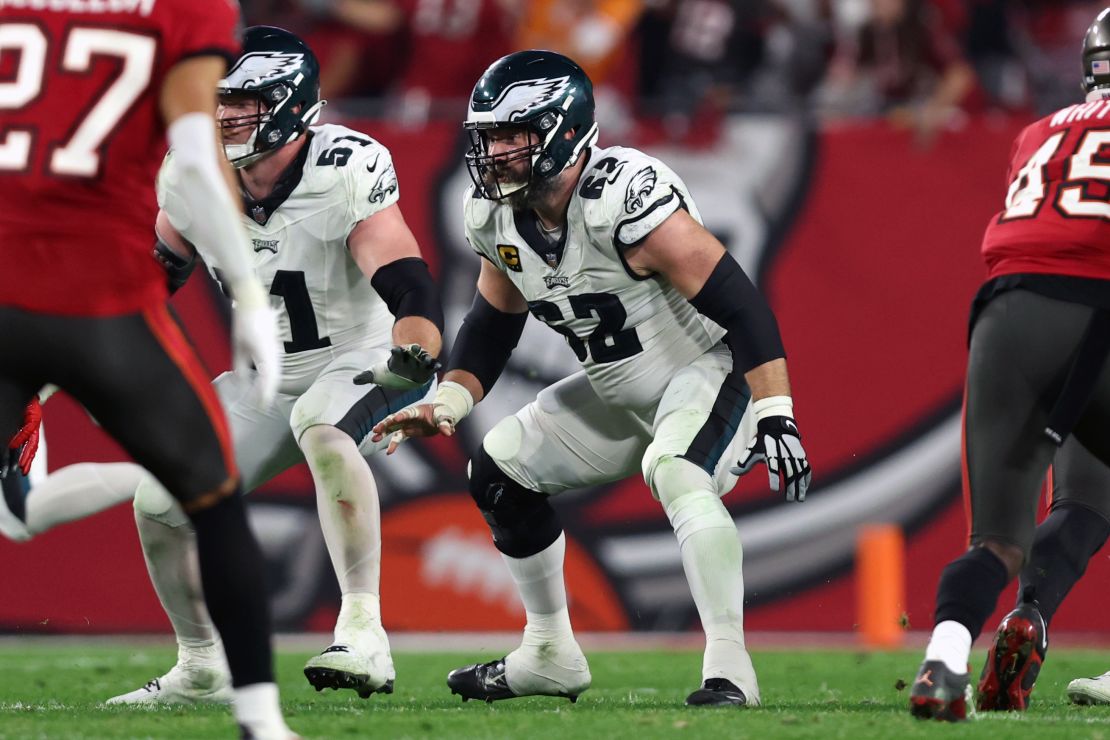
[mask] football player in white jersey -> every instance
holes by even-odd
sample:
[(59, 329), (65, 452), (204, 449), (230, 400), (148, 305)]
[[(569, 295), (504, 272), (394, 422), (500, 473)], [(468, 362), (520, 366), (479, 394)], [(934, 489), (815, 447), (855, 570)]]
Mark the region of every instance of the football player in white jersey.
[(529, 312), (565, 337), (584, 369), (542, 391), (535, 401), (490, 429), (470, 467), (470, 492), (488, 523), (525, 606), (527, 621), (521, 646), (500, 660), (461, 668), (448, 675), (448, 687), (465, 698), (492, 700), (531, 695), (576, 696), (590, 686), (590, 671), (571, 629), (563, 580), (564, 534), (548, 498), (569, 489), (597, 485), (641, 472), (677, 532), (683, 564), (707, 639), (701, 686), (686, 699), (690, 705), (757, 705), (760, 688), (743, 638), (741, 550), (734, 523), (720, 499), (758, 460), (767, 462), (772, 487), (791, 501), (803, 501), (812, 476), (794, 419), (783, 347), (772, 311), (736, 262), (701, 224), (698, 210), (684, 184), (665, 164), (631, 148), (598, 149), (591, 82), (574, 61), (553, 52), (524, 50), (495, 61), (474, 88), (466, 124), (474, 143), (466, 159), (474, 183), (464, 202), (466, 237), (482, 259), (475, 300), (457, 337), (448, 370), (431, 404), (422, 403), (394, 414), (375, 427), (375, 439), (390, 439), (390, 451), (407, 436), (449, 434), (494, 385), (519, 338)]
[[(389, 152), (369, 136), (337, 125), (312, 126), (320, 109), (317, 59), (304, 43), (286, 30), (255, 26), (244, 33), (244, 52), (221, 83), (219, 119), (227, 155), (238, 171), (245, 207), (243, 220), (254, 246), (254, 269), (269, 290), (284, 348), (279, 394), (271, 406), (262, 403), (252, 389), (254, 369), (240, 366), (213, 381), (226, 412), (245, 492), (306, 460), (315, 483), (320, 522), (343, 596), (333, 644), (306, 664), (305, 675), (316, 688), (352, 688), (362, 696), (393, 690), (394, 670), (379, 611), (380, 539), (379, 505), (374, 479), (364, 456), (383, 446), (369, 440), (371, 427), (390, 412), (431, 396), (441, 343), (442, 311), (435, 286), (399, 208), (397, 179)], [(195, 538), (185, 514), (154, 478), (142, 472), (85, 482), (105, 504), (133, 494), (137, 523), (150, 574), (180, 645), (178, 662), (168, 673), (108, 703), (220, 701), (230, 698), (229, 674), (196, 577)], [(171, 151), (158, 177), (157, 255), (177, 287), (188, 278), (198, 253), (218, 280), (221, 264), (195, 228), (206, 215), (189, 212), (181, 195), (182, 180)], [(42, 503), (66, 512), (65, 500), (82, 496), (81, 483), (66, 469), (31, 489), (25, 508), (55, 524), (61, 522), (44, 514)]]

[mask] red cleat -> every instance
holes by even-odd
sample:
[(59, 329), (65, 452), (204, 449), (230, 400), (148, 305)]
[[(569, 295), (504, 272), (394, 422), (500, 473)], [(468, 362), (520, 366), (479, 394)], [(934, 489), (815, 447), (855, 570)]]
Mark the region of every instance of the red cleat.
[(1036, 603), (1027, 594), (1024, 602), (1005, 617), (1000, 624), (983, 669), (978, 686), (977, 708), (982, 711), (1024, 711), (1028, 707), (1031, 693), (1047, 652), (1047, 629)]

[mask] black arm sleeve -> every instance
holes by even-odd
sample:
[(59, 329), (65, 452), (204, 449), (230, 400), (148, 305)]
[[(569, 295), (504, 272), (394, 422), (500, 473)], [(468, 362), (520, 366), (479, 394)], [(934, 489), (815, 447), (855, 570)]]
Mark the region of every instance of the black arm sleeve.
[(419, 316), (432, 322), (442, 334), (444, 327), (444, 314), (436, 285), (432, 279), (425, 261), (415, 257), (406, 257), (387, 264), (376, 270), (371, 280), (371, 285), (384, 301), (396, 320), (409, 316)]
[(486, 394), (490, 391), (506, 367), (512, 352), (518, 344), (529, 313), (508, 313), (500, 311), (487, 302), (480, 293), (476, 293), (471, 307), (464, 319), (455, 341), (448, 365), (448, 372), (453, 369), (465, 370), (475, 375)]
[(169, 291), (171, 295), (184, 285), (194, 270), (197, 260), (195, 254), (188, 258), (182, 257), (160, 239), (157, 239), (153, 249), (154, 256), (166, 272)]
[(785, 358), (785, 352), (776, 320), (768, 304), (736, 261), (727, 252), (718, 263), (702, 288), (690, 301), (699, 312), (727, 330), (725, 341), (732, 352), (735, 370), (745, 373), (755, 367), (775, 359)]

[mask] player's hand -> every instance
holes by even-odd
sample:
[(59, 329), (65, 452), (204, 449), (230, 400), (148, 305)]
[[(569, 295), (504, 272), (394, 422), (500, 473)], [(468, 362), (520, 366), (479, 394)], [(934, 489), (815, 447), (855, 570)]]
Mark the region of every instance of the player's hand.
[(405, 439), (412, 437), (426, 437), (441, 434), (451, 437), (455, 431), (456, 420), (445, 405), (439, 404), (423, 403), (404, 408), (388, 416), (373, 427), (371, 441), (377, 443), (389, 435), (390, 439), (386, 454), (392, 454)]
[(253, 364), (256, 371), (254, 391), (257, 400), (266, 408), (272, 404), (276, 395), (280, 379), (280, 358), (276, 315), (269, 305), (268, 297), (256, 279), (251, 277), (232, 287), (232, 294), (235, 299), (232, 323), (233, 367), (236, 372), (246, 375)]
[(25, 407), (23, 424), (10, 441), (3, 465), (0, 469), (0, 477), (5, 477), (17, 469), (25, 476), (30, 473), (31, 466), (39, 445), (41, 429), (42, 413), (40, 402), (37, 393)]
[(388, 358), (374, 365), (354, 378), (354, 383), (359, 385), (374, 384), (384, 388), (399, 390), (410, 390), (425, 386), (441, 367), (440, 363), (417, 343), (393, 347)]
[(741, 456), (736, 466), (731, 469), (734, 474), (742, 475), (748, 472), (759, 462), (765, 462), (768, 470), (771, 490), (778, 492), (785, 489), (786, 501), (804, 501), (812, 478), (812, 470), (801, 442), (801, 437), (788, 406), (775, 406), (762, 418), (757, 414), (757, 429), (755, 437)]

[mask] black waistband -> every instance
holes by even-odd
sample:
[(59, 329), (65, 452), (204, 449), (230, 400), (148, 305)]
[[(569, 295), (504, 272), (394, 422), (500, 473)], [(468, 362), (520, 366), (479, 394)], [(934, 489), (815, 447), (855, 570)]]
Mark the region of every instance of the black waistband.
[(1110, 310), (1110, 280), (1106, 280), (1059, 275), (1021, 273), (1001, 276), (988, 281), (980, 288), (973, 300), (969, 319), (968, 338), (969, 344), (972, 329), (983, 310), (995, 297), (1011, 290), (1026, 290), (1052, 299), (1081, 304), (1097, 309)]

